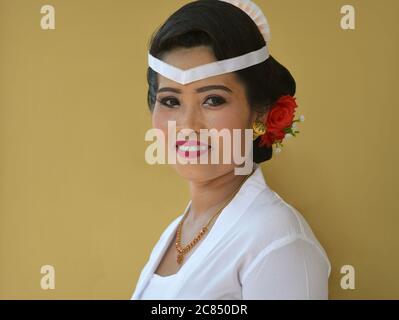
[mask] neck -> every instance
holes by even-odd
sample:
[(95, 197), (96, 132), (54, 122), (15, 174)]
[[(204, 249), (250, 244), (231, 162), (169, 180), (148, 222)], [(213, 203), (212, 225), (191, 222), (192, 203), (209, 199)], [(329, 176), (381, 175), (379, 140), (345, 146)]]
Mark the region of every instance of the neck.
[(243, 181), (248, 176), (239, 175), (235, 175), (233, 170), (225, 174), (214, 179), (204, 182), (196, 182), (192, 181), (190, 182), (191, 204), (188, 220), (195, 222), (202, 222), (206, 221), (213, 216), (216, 212), (224, 203), (227, 200), (233, 195)]

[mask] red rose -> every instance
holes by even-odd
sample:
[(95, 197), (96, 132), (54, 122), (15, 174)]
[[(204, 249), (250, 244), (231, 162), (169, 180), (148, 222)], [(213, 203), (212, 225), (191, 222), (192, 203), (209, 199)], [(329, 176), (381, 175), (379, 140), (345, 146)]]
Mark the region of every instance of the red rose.
[(266, 132), (265, 134), (261, 136), (261, 141), (260, 139), (259, 146), (261, 147), (265, 145), (270, 146), (273, 144), (275, 139), (273, 134), (270, 132)]
[(259, 146), (263, 146), (266, 145), (270, 147), (275, 141), (282, 140), (286, 135), (285, 129), (290, 128), (294, 120), (295, 110), (297, 106), (295, 98), (289, 95), (285, 95), (280, 98), (271, 109), (265, 122), (267, 129), (266, 133), (262, 136), (260, 141)]

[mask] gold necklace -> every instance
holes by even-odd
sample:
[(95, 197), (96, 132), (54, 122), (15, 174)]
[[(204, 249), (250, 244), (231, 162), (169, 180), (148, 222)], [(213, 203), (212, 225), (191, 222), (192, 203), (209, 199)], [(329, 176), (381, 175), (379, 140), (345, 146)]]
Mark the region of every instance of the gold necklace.
[(238, 192), (246, 180), (253, 174), (254, 170), (250, 174), (245, 177), (238, 187), (234, 192), (224, 203), (218, 210), (215, 215), (213, 215), (206, 225), (202, 227), (200, 231), (189, 244), (182, 248), (181, 241), (181, 236), (182, 226), (184, 222), (188, 215), (189, 209), (185, 214), (182, 219), (179, 223), (176, 236), (176, 241), (175, 245), (178, 253), (177, 258), (177, 263), (180, 264), (182, 263), (186, 254), (200, 241), (203, 236), (208, 230), (209, 225), (214, 218), (222, 212), (222, 211)]

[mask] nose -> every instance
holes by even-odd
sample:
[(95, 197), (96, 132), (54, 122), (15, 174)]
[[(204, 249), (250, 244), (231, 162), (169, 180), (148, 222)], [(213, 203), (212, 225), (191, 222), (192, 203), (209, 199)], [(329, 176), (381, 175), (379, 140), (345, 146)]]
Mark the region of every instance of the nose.
[(187, 133), (186, 130), (193, 131), (199, 134), (201, 129), (206, 128), (204, 118), (199, 106), (193, 105), (195, 104), (191, 104), (185, 106), (182, 111), (180, 116), (177, 121), (176, 126), (178, 132), (184, 129), (184, 133)]

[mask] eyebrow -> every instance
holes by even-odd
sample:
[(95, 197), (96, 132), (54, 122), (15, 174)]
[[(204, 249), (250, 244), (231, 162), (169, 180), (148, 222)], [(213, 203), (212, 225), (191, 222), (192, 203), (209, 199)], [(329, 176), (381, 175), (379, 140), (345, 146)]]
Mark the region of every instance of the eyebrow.
[[(227, 92), (232, 93), (233, 91), (229, 88), (225, 86), (221, 85), (210, 85), (204, 87), (198, 88), (195, 90), (197, 93), (201, 93), (207, 91), (219, 89), (219, 90), (223, 90)], [(173, 92), (179, 94), (183, 93), (182, 92), (180, 89), (168, 87), (163, 87), (158, 90), (157, 93), (164, 92)]]

